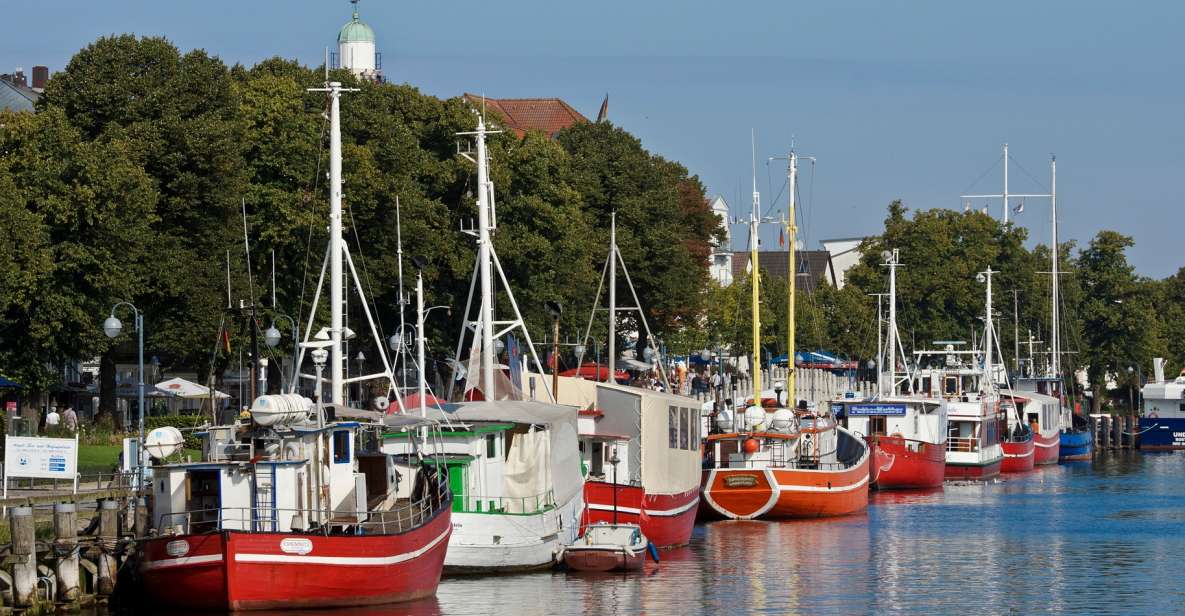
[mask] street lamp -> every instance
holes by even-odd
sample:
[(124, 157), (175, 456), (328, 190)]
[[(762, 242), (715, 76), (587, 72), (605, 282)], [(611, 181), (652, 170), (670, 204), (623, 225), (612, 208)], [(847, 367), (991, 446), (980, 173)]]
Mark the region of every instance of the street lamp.
[[(294, 344), (299, 341), (296, 323), (294, 319), (284, 314), (278, 314), (273, 317), (272, 322), (268, 329), (264, 331), (264, 340), (266, 345), (270, 348), (275, 348), (282, 340), (282, 334), (276, 325), (279, 320), (287, 319), (291, 327), (291, 333)], [(294, 394), (299, 380), (298, 368), (294, 356), (293, 361), (293, 371), (291, 385)], [(283, 372), (281, 369), (281, 389), (285, 389), (283, 381)]]
[(121, 306), (128, 306), (134, 313), (134, 326), (138, 336), (138, 426), (139, 440), (137, 446), (138, 489), (143, 491), (143, 481), (145, 473), (145, 460), (143, 448), (145, 438), (144, 431), (145, 393), (144, 372), (143, 315), (131, 302), (119, 302), (112, 307), (109, 317), (103, 321), (103, 332), (111, 339), (118, 337), (122, 330), (122, 322), (114, 315)]

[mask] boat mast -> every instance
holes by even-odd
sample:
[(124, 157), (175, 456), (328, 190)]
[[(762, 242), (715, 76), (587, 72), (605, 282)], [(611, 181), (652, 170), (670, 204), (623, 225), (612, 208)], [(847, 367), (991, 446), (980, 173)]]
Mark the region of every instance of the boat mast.
[(494, 376), (493, 314), (493, 285), (491, 267), (491, 247), (489, 202), (488, 157), (486, 146), (486, 129), (483, 116), (479, 115), (477, 128), (478, 222), (478, 260), (480, 287), (479, 321), (481, 346), (481, 364), (480, 387), (487, 400), (496, 399)]
[[(343, 237), (342, 224), (342, 156), (340, 116), (340, 96), (342, 92), (355, 92), (357, 88), (343, 88), (339, 82), (328, 82), (324, 88), (313, 88), (308, 91), (328, 92), (330, 100), (330, 207), (329, 242), (303, 338), (296, 362), (299, 368), (308, 349), (327, 348), (330, 352), (330, 366), (331, 404), (345, 405), (345, 387), (350, 383), (382, 378), (388, 381), (389, 390), (395, 390), (397, 401), (401, 401), (384, 343), (380, 336), (363, 288)], [(345, 362), (342, 346), (343, 339), (354, 334), (344, 327), (344, 293), (346, 286), (345, 271), (347, 267), (383, 366), (383, 372), (346, 378), (343, 370)], [(314, 339), (312, 330), (327, 269), (329, 274), (330, 325)], [(319, 376), (301, 373), (300, 377), (315, 382), (319, 392), (325, 381)], [(294, 379), (291, 389), (295, 393), (297, 384)]]
[(787, 405), (793, 407), (796, 403), (796, 388), (795, 341), (796, 329), (795, 308), (797, 271), (796, 262), (796, 233), (797, 229), (795, 221), (796, 211), (797, 154), (791, 149), (788, 165), (788, 190), (789, 194), (788, 209), (788, 215), (785, 223), (788, 246), (788, 273), (787, 366), (786, 390), (787, 394)]
[(889, 395), (895, 395), (896, 379), (897, 333), (896, 322), (896, 269), (898, 265), (897, 258), (898, 254), (896, 248), (888, 252), (887, 265), (890, 271), (889, 298), (887, 336), (888, 364), (889, 376)]
[(611, 228), (609, 261), (607, 274), (608, 278), (608, 290), (609, 312), (607, 341), (608, 355), (608, 366), (609, 382), (616, 384), (616, 317), (617, 313), (616, 306), (616, 275), (617, 257), (616, 230), (616, 211), (611, 212)]
[(753, 140), (752, 181), (753, 186), (752, 199), (752, 212), (750, 222), (750, 260), (751, 280), (753, 364), (752, 368), (753, 378), (753, 398), (756, 405), (761, 407), (761, 383), (760, 324), (760, 274), (758, 249), (759, 245), (758, 229), (760, 220), (760, 198), (756, 182), (755, 151), (755, 136)]
[(1008, 145), (1006, 142), (1003, 146), (1003, 159), (1004, 179), (1002, 199), (1003, 203), (1003, 216), (1002, 220), (1005, 225), (1009, 222), (1008, 185)]
[(985, 347), (984, 362), (984, 381), (981, 385), (981, 391), (987, 392), (994, 384), (994, 376), (993, 355), (994, 351), (993, 330), (992, 299), (992, 281), (991, 277), (994, 272), (990, 267), (980, 274), (982, 281), (986, 282), (985, 317), (985, 332), (984, 343)]
[(1052, 231), (1051, 254), (1051, 270), (1052, 282), (1051, 289), (1052, 341), (1052, 355), (1051, 368), (1053, 375), (1059, 378), (1059, 396), (1061, 388), (1060, 382), (1061, 376), (1060, 353), (1059, 290), (1059, 272), (1060, 250), (1058, 240), (1056, 205), (1056, 156), (1051, 158), (1051, 194), (1050, 192)]
[(329, 334), (331, 342), (330, 357), (331, 403), (341, 406), (345, 401), (343, 377), (344, 360), (342, 350), (343, 316), (343, 250), (342, 227), (342, 187), (341, 166), (342, 152), (340, 126), (340, 94), (342, 90), (338, 82), (328, 84), (331, 103), (330, 132), (330, 216), (329, 239), (330, 273), (330, 297), (331, 317)]

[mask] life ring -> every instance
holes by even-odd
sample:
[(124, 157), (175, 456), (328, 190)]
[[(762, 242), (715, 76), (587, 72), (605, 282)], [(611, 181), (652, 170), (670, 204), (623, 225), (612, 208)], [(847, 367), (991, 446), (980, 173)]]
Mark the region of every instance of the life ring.
[(1149, 418), (1154, 419), (1158, 419), (1159, 417), (1158, 413), (1156, 411), (1152, 411), (1147, 414), (1148, 419)]

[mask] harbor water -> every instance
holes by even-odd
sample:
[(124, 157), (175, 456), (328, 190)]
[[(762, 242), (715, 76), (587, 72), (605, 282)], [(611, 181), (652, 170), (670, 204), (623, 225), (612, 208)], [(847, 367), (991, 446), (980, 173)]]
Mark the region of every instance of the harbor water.
[(986, 484), (950, 484), (932, 493), (874, 492), (867, 514), (832, 520), (769, 522), (712, 522), (697, 526), (691, 546), (662, 553), (661, 565), (648, 564), (645, 573), (592, 575), (552, 572), (513, 575), (445, 578), (435, 598), (407, 604), (333, 611), (358, 616), (409, 614), (489, 615), (620, 614), (821, 614), (922, 613), (1025, 614), (1038, 613), (1161, 614), (1185, 611), (1185, 587), (1180, 584), (1180, 564), (1185, 542), (1185, 452), (1144, 453), (1119, 452), (1090, 461), (1041, 467), (1030, 473)]

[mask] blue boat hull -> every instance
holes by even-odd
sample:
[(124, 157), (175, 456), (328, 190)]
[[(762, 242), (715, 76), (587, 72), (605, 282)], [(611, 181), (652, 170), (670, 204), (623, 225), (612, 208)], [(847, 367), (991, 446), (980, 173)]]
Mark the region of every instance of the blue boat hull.
[(1139, 417), (1139, 445), (1140, 449), (1153, 450), (1185, 449), (1185, 418), (1177, 417), (1171, 418), (1149, 417)]
[(1091, 459), (1092, 449), (1092, 435), (1090, 431), (1084, 430), (1079, 430), (1065, 431), (1060, 432), (1060, 438), (1059, 461), (1086, 460)]

